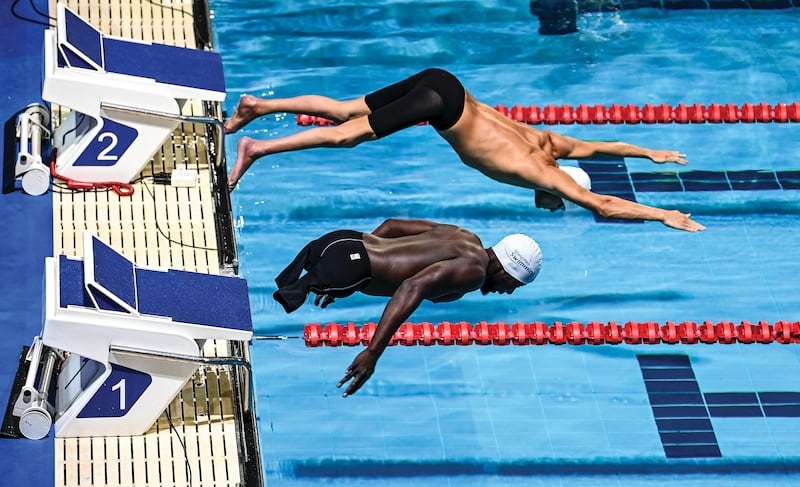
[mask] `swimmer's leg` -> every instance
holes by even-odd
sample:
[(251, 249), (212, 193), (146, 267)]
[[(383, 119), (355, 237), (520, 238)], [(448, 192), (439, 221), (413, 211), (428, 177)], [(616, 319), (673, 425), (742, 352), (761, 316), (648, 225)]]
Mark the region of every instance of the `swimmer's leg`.
[(367, 117), (362, 116), (333, 127), (317, 127), (277, 139), (267, 140), (258, 140), (243, 136), (238, 142), (237, 159), (228, 178), (228, 187), (231, 192), (242, 176), (257, 159), (272, 154), (314, 148), (328, 147), (329, 148), (354, 147), (364, 141), (373, 140), (377, 138), (369, 124)]
[(237, 131), (255, 118), (273, 113), (286, 112), (296, 114), (304, 114), (327, 118), (338, 123), (371, 113), (363, 98), (341, 101), (318, 95), (304, 95), (296, 97), (279, 99), (268, 99), (260, 98), (250, 95), (242, 95), (233, 114), (224, 124), (226, 133), (232, 133)]

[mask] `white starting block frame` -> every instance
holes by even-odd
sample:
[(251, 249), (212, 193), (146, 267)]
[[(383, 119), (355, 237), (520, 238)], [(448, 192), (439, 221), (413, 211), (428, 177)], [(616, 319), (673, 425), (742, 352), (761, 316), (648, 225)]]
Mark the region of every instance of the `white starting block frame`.
[[(91, 182), (131, 182), (181, 121), (213, 124), (218, 132), (218, 143), (223, 146), (224, 130), (221, 121), (211, 117), (181, 116), (181, 108), (187, 99), (222, 102), (226, 97), (221, 56), (214, 52), (120, 38), (103, 34), (60, 2), (57, 6), (56, 28), (44, 31), (44, 79), (42, 95), (44, 100), (70, 108), (71, 112), (54, 133), (53, 145), (58, 155), (56, 167), (59, 174), (73, 180)], [(217, 164), (225, 151), (222, 147), (217, 153)]]
[[(84, 260), (63, 256), (46, 258), (45, 275), (45, 319), (41, 339), (46, 347), (69, 353), (57, 378), (54, 406), (55, 412), (55, 436), (60, 437), (122, 436), (143, 434), (150, 428), (201, 365), (250, 365), (243, 357), (208, 358), (201, 355), (202, 344), (209, 339), (249, 341), (253, 336), (247, 282), (241, 278), (173, 270), (151, 269), (138, 266), (87, 231), (84, 235)], [(245, 408), (250, 406), (252, 396), (249, 390)], [(248, 383), (253, 380), (248, 370)]]

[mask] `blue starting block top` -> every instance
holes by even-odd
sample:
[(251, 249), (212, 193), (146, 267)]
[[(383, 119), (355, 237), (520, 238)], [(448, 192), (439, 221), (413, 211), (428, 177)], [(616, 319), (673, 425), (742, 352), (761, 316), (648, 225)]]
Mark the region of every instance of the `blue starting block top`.
[(247, 282), (240, 278), (176, 270), (160, 270), (137, 267), (134, 263), (92, 234), (85, 241), (85, 260), (71, 259), (62, 255), (59, 259), (59, 307), (74, 306), (170, 318), (175, 322), (245, 331), (252, 331), (252, 321), (249, 302)]
[(59, 35), (60, 50), (59, 65), (95, 70), (103, 70), (107, 72), (152, 79), (159, 83), (195, 88), (224, 93), (225, 87), (222, 63), (220, 55), (214, 52), (155, 43), (149, 43), (106, 36), (69, 9), (64, 7), (64, 22), (59, 27), (64, 35)]
[(247, 285), (245, 279), (175, 270), (169, 270), (165, 272), (137, 269), (137, 280), (139, 296), (139, 313), (162, 316), (170, 316), (174, 321), (251, 331), (252, 327)]

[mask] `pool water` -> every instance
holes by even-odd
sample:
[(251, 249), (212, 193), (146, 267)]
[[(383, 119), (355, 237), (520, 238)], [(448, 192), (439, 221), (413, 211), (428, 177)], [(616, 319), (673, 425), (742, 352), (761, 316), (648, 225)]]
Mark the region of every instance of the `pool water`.
[[(371, 380), (355, 395), (344, 400), (335, 386), (359, 347), (308, 348), (299, 337), (278, 341), (255, 341), (253, 354), (266, 485), (573, 485), (783, 485), (800, 484), (800, 369), (795, 344), (392, 347), (384, 354)], [(454, 303), (423, 303), (410, 321), (566, 322), (689, 321), (797, 321), (800, 204), (797, 189), (773, 189), (636, 191), (637, 202), (691, 213), (708, 230), (693, 235), (654, 223), (600, 223), (590, 212), (575, 208), (553, 214), (535, 209), (531, 191), (500, 184), (461, 164), (447, 144), (429, 127), (413, 127), (388, 138), (347, 150), (319, 149), (273, 155), (255, 163), (232, 196), (238, 228), (241, 274), (248, 280), (255, 327), (260, 335), (301, 336), (305, 323), (377, 322), (386, 299), (356, 295), (321, 310), (310, 303), (288, 316), (272, 298), (275, 277), (306, 242), (330, 230), (345, 228), (369, 231), (389, 217), (425, 218), (468, 227), (489, 247), (507, 233), (530, 233), (542, 246), (545, 264), (537, 280), (508, 297), (471, 294)], [(451, 70), (477, 98), (491, 105), (775, 103), (800, 101), (800, 10), (668, 11), (649, 9), (579, 16), (579, 33), (560, 37), (538, 35), (538, 21), (524, 5), (505, 2), (275, 2), (212, 0), (216, 42), (225, 62), (229, 114), (243, 92), (271, 98), (313, 93), (351, 99), (433, 66)], [(779, 174), (800, 169), (797, 123), (537, 126), (584, 139), (625, 141), (642, 146), (686, 152), (689, 166), (665, 166), (631, 157), (623, 162), (628, 173), (709, 171), (710, 176), (753, 170)], [(227, 140), (229, 167), (240, 135), (272, 139), (300, 131), (293, 115), (274, 114), (255, 121)]]

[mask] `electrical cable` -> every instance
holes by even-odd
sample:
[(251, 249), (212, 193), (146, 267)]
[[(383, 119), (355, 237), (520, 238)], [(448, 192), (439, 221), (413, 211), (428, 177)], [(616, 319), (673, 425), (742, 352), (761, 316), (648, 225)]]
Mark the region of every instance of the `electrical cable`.
[(135, 191), (134, 187), (129, 183), (117, 181), (110, 181), (92, 182), (75, 180), (58, 173), (56, 169), (56, 159), (57, 149), (53, 148), (51, 152), (50, 165), (50, 170), (53, 177), (65, 182), (68, 189), (78, 189), (83, 190), (101, 188), (109, 188), (120, 196), (129, 197), (133, 195)]
[(170, 429), (175, 435), (184, 452), (185, 465), (187, 474), (188, 485), (191, 486), (192, 484), (192, 471), (190, 463), (188, 457), (188, 453), (186, 445), (183, 439), (180, 435), (173, 423), (169, 407), (165, 412), (169, 425)]
[[(35, 24), (44, 26), (49, 28), (55, 26), (48, 22), (44, 22), (39, 20), (23, 16), (17, 13), (16, 9), (18, 4), (20, 0), (14, 0), (10, 7), (10, 11), (14, 17), (20, 20), (30, 22)], [(33, 0), (30, 0), (30, 3), (36, 13), (45, 17), (49, 19), (50, 17), (42, 14), (33, 4)]]

